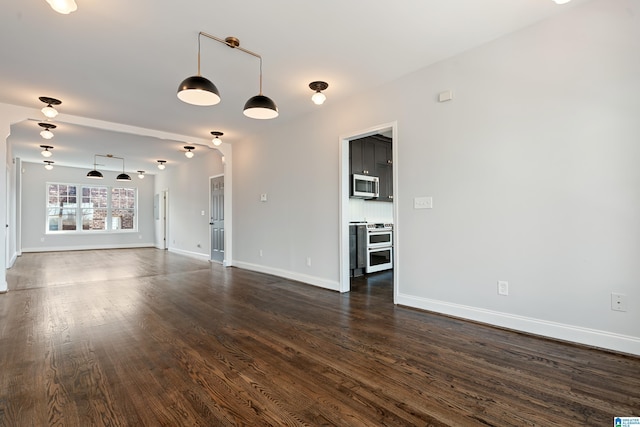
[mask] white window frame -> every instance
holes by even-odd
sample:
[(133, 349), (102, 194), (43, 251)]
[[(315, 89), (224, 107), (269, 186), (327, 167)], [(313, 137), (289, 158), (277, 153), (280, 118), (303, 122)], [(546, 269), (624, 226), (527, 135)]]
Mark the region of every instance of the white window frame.
[[(127, 187), (120, 185), (113, 186), (103, 185), (80, 184), (57, 182), (47, 182), (45, 189), (45, 234), (86, 234), (107, 233), (111, 234), (120, 233), (133, 233), (138, 232), (138, 218), (139, 202), (138, 187)], [(72, 186), (76, 187), (75, 219), (76, 223), (76, 230), (50, 230), (50, 220), (49, 211), (51, 207), (49, 204), (49, 191), (50, 185), (59, 185)], [(82, 200), (84, 188), (107, 188), (107, 215), (105, 219), (105, 229), (101, 229), (83, 230), (83, 205)], [(112, 211), (124, 208), (113, 209), (112, 204), (112, 192), (114, 188), (120, 188), (134, 191), (133, 228), (129, 229), (113, 228), (113, 220), (121, 217), (112, 217)], [(61, 229), (62, 220), (60, 218), (59, 225)]]

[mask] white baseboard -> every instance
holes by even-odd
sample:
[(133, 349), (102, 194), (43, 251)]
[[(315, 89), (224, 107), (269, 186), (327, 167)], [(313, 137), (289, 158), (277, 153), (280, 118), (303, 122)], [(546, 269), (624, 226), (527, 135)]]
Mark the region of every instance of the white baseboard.
[(244, 262), (234, 261), (233, 265), (238, 268), (264, 273), (309, 284), (326, 289), (337, 291), (339, 290), (339, 282), (308, 275), (270, 267)]
[(179, 249), (173, 248), (169, 248), (168, 251), (174, 253), (186, 256), (204, 261), (209, 261), (210, 257), (209, 254), (205, 254), (194, 252)]
[(422, 298), (404, 294), (397, 294), (395, 303), (398, 304), (480, 322), (492, 325), (557, 339), (634, 355), (640, 355), (640, 337), (634, 337), (554, 322), (521, 316), (441, 301)]
[(23, 248), (21, 252), (50, 252), (65, 251), (88, 250), (113, 249), (141, 248), (154, 247), (154, 243), (139, 243), (135, 244), (125, 244), (87, 245), (71, 246), (47, 247)]
[(6, 267), (7, 269), (12, 268), (15, 263), (17, 259), (19, 254), (18, 253), (14, 253), (8, 263), (7, 267)]

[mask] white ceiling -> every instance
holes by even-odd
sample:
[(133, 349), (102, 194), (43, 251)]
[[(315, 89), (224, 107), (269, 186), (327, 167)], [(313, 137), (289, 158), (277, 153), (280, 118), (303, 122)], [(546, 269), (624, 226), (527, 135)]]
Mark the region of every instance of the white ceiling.
[[(294, 1), (288, 0), (218, 2), (210, 0), (171, 1), (143, 0), (77, 0), (78, 10), (68, 16), (55, 13), (44, 0), (13, 0), (3, 3), (0, 20), (0, 102), (41, 109), (39, 95), (62, 99), (56, 137), (47, 144), (53, 146), (55, 164), (86, 167), (92, 163), (93, 154), (113, 154), (127, 158), (127, 170), (149, 169), (157, 158), (185, 161), (180, 151), (184, 143), (102, 131), (63, 121), (66, 114), (200, 138), (209, 138), (211, 130), (223, 131), (228, 143), (313, 111), (360, 92), (367, 91), (409, 73), (589, 1), (577, 0), (558, 6), (551, 0), (353, 0)], [(180, 102), (175, 95), (179, 82), (197, 72), (197, 43), (199, 30), (221, 38), (236, 36), (243, 47), (263, 57), (263, 92), (278, 104), (280, 117), (271, 121), (252, 120), (241, 114), (245, 101), (259, 92), (259, 61), (254, 57), (206, 38), (201, 39), (202, 75), (213, 81), (221, 92), (222, 102), (214, 107), (197, 107)], [(36, 121), (44, 117), (32, 117), (32, 121), (13, 126), (10, 140), (15, 155), (27, 161), (43, 162), (37, 145), (43, 144)], [(320, 79), (329, 83), (326, 105), (319, 107), (311, 103), (309, 82)]]

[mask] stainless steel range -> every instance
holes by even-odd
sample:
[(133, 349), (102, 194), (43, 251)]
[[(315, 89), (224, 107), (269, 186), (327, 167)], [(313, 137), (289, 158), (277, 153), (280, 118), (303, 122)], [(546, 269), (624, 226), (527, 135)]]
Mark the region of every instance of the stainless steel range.
[(368, 223), (366, 227), (367, 229), (367, 252), (365, 272), (370, 273), (377, 272), (393, 268), (393, 224), (387, 223)]

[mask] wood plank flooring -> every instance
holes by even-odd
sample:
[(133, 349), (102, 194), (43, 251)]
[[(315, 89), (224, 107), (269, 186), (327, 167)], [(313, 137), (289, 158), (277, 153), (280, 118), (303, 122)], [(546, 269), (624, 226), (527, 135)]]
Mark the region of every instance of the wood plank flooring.
[(392, 305), (392, 292), (384, 273), (355, 281), (352, 293), (340, 294), (280, 278), (204, 262), (154, 249), (117, 250), (24, 254), (8, 272), (9, 292), (0, 297), (0, 426), (498, 426), (612, 426), (614, 416), (640, 416), (640, 358), (553, 341)]

